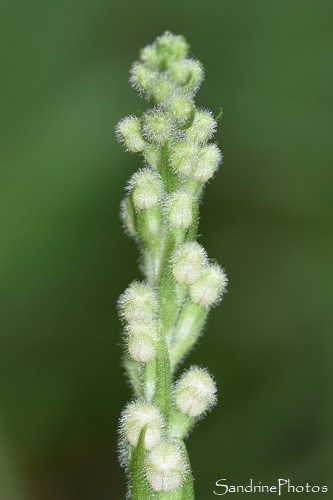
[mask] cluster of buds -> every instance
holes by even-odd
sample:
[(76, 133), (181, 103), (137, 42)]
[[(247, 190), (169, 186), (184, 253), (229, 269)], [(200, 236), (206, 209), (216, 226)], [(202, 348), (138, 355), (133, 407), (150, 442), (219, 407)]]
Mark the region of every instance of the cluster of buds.
[(152, 492), (186, 491), (186, 498), (191, 498), (191, 473), (184, 441), (194, 423), (216, 403), (216, 385), (210, 374), (204, 368), (192, 367), (174, 382), (174, 371), (196, 342), (203, 329), (209, 311), (221, 298), (226, 289), (227, 279), (223, 268), (210, 262), (203, 247), (196, 242), (199, 216), (199, 204), (205, 183), (213, 177), (222, 160), (222, 155), (217, 145), (210, 142), (218, 126), (211, 112), (194, 106), (194, 96), (204, 77), (202, 65), (195, 59), (188, 57), (189, 46), (183, 37), (167, 32), (141, 51), (140, 60), (132, 65), (130, 83), (154, 106), (139, 116), (129, 116), (120, 121), (116, 128), (118, 138), (128, 151), (141, 154), (145, 165), (129, 181), (126, 196), (121, 205), (121, 215), (125, 230), (137, 241), (141, 254), (141, 266), (145, 281), (132, 283), (119, 299), (119, 311), (124, 324), (124, 365), (133, 388), (135, 399), (124, 408), (120, 426), (122, 461), (126, 465), (130, 478), (132, 497), (149, 498)]

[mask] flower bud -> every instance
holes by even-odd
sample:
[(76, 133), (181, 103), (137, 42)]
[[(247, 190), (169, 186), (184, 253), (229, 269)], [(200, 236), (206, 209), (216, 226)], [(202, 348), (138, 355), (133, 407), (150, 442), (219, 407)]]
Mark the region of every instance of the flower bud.
[(184, 414), (185, 414), (192, 418), (203, 414), (216, 403), (216, 385), (213, 379), (208, 372), (201, 368), (197, 367), (191, 367), (188, 371), (184, 373), (175, 386), (174, 395), (177, 408)]
[(197, 143), (204, 143), (211, 139), (215, 132), (217, 125), (211, 113), (211, 112), (203, 110), (197, 110), (195, 114), (194, 119), (192, 124), (185, 132), (186, 138), (190, 141)]
[(161, 71), (166, 71), (172, 62), (177, 60), (182, 59), (186, 56), (189, 47), (184, 37), (175, 35), (169, 32), (165, 32), (165, 34), (160, 37), (151, 45), (146, 46), (141, 52), (141, 61), (157, 68)]
[(158, 78), (158, 73), (146, 65), (137, 62), (133, 64), (131, 71), (131, 75), (130, 82), (140, 93), (144, 93), (150, 95), (152, 91), (152, 89), (156, 83)]
[(175, 91), (175, 89), (171, 82), (165, 77), (163, 77), (158, 79), (156, 83), (152, 89), (152, 94), (158, 104), (165, 105), (169, 102), (171, 98)]
[(184, 86), (184, 85), (188, 84), (191, 78), (191, 73), (189, 69), (188, 60), (183, 60), (175, 62), (171, 65), (171, 66), (168, 72), (168, 73), (175, 83), (180, 86)]
[(160, 148), (152, 144), (148, 144), (146, 148), (145, 148), (143, 152), (144, 158), (150, 168), (157, 170), (160, 168), (162, 161), (162, 156)]
[(146, 113), (143, 117), (143, 122), (142, 129), (144, 137), (150, 142), (154, 144), (161, 145), (172, 137), (173, 131), (173, 124), (163, 111), (156, 109)]
[(145, 363), (155, 358), (158, 338), (158, 332), (156, 323), (149, 321), (132, 322), (127, 326), (126, 332), (128, 335), (128, 351), (132, 359), (136, 361)]
[(133, 282), (120, 297), (118, 302), (122, 314), (127, 323), (146, 320), (153, 320), (156, 314), (157, 306), (157, 301), (153, 290), (146, 283)]
[(156, 49), (156, 43), (150, 45), (148, 45), (141, 50), (140, 53), (140, 60), (144, 63), (150, 66), (155, 67), (157, 68), (159, 64), (159, 55), (157, 50)]
[(192, 302), (201, 306), (210, 306), (219, 299), (219, 298), (226, 289), (227, 278), (222, 268), (217, 265), (207, 265), (204, 269), (195, 283), (192, 284), (190, 288), (190, 295)]
[(142, 430), (146, 425), (146, 431), (144, 441), (144, 445), (145, 449), (149, 450), (151, 449), (160, 442), (164, 423), (163, 418), (158, 409), (151, 404), (143, 401), (134, 401), (126, 406), (122, 414), (121, 421), (121, 429), (123, 434), (126, 439), (132, 446), (136, 447)]
[(170, 104), (170, 110), (174, 118), (179, 126), (184, 126), (190, 122), (193, 116), (195, 108), (193, 102), (190, 98), (185, 96), (177, 95), (172, 100)]
[(198, 182), (204, 183), (212, 177), (217, 169), (222, 159), (222, 155), (220, 151), (217, 146), (213, 144), (209, 144), (203, 148), (200, 154), (194, 170), (193, 171), (193, 176)]
[(189, 194), (184, 191), (179, 191), (172, 194), (168, 200), (167, 215), (168, 220), (171, 226), (176, 229), (187, 229), (191, 225), (192, 221), (192, 198)]
[(156, 357), (156, 341), (152, 339), (149, 335), (142, 334), (141, 336), (136, 336), (132, 335), (128, 340), (128, 351), (131, 358), (135, 361), (142, 363), (146, 363), (152, 360)]
[(162, 36), (157, 39), (156, 47), (159, 54), (168, 60), (172, 59), (175, 60), (184, 58), (188, 52), (189, 46), (184, 37), (180, 35), (175, 35), (169, 32), (165, 32)]
[(116, 128), (117, 137), (119, 142), (123, 142), (128, 150), (134, 152), (139, 152), (145, 149), (146, 143), (142, 136), (141, 131), (141, 122), (139, 118), (131, 117), (131, 116), (123, 119), (119, 122)]
[(198, 145), (193, 143), (185, 141), (183, 141), (173, 146), (170, 152), (170, 159), (171, 165), (175, 172), (187, 176), (191, 176), (192, 172), (196, 165), (196, 162), (199, 154), (199, 150)]
[(192, 284), (197, 280), (202, 273), (202, 270), (206, 260), (206, 253), (203, 247), (196, 242), (187, 242), (180, 245), (174, 254), (172, 260), (172, 273), (177, 282), (183, 284)]
[(132, 177), (129, 182), (129, 189), (132, 193), (132, 199), (134, 207), (138, 209), (148, 209), (154, 207), (158, 203), (161, 193), (162, 189), (162, 185), (160, 177), (158, 174), (148, 168), (140, 170), (135, 174)]
[(204, 72), (201, 63), (198, 61), (192, 60), (188, 60), (189, 81), (186, 85), (187, 89), (194, 92), (195, 91), (199, 88), (201, 83), (204, 78)]
[(178, 85), (182, 87), (190, 92), (193, 92), (198, 89), (204, 77), (204, 72), (201, 64), (197, 61), (190, 59), (184, 59), (186, 60), (175, 61), (170, 67), (168, 73), (173, 80)]
[(145, 464), (146, 474), (147, 479), (154, 491), (171, 491), (177, 489), (183, 483), (185, 478), (186, 468), (181, 451), (177, 445), (173, 443), (162, 442), (154, 447), (147, 456)]

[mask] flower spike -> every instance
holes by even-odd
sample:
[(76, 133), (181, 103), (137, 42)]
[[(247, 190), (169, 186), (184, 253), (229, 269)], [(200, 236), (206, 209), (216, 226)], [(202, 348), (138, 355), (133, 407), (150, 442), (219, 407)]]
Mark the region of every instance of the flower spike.
[(211, 111), (195, 107), (194, 97), (204, 78), (203, 67), (200, 62), (188, 56), (189, 46), (184, 37), (166, 32), (141, 51), (139, 60), (132, 65), (130, 81), (139, 94), (150, 102), (151, 107), (139, 116), (130, 116), (121, 120), (116, 128), (117, 137), (127, 150), (142, 155), (144, 165), (129, 181), (126, 196), (121, 205), (121, 216), (126, 232), (133, 237), (139, 248), (143, 281), (134, 281), (121, 296), (118, 302), (119, 314), (123, 324), (124, 366), (134, 391), (134, 399), (123, 410), (120, 426), (120, 441), (121, 459), (129, 478), (128, 498), (135, 500), (153, 498), (179, 498), (194, 499), (192, 474), (184, 440), (195, 423), (213, 407), (217, 399), (215, 381), (205, 369), (193, 366), (174, 383), (174, 372), (196, 343), (202, 332), (210, 309), (218, 303), (226, 289), (227, 279), (225, 272), (219, 265), (210, 263), (205, 250), (196, 240), (199, 220), (199, 205), (205, 185), (215, 174), (222, 161), (222, 153), (216, 144), (208, 142), (215, 136), (217, 124)]

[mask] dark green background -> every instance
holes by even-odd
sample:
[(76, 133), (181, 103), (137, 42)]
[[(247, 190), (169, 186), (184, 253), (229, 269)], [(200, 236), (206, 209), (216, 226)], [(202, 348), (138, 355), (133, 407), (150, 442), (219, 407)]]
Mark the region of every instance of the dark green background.
[(124, 186), (131, 174), (140, 167), (140, 158), (124, 153), (114, 138), (114, 127), (121, 118), (146, 105), (128, 84), (128, 70), (139, 49), (167, 29), (187, 36), (195, 56), (205, 64), (206, 78), (196, 102), (216, 113), (222, 105), (224, 112), (217, 136), (226, 160), (207, 190), (201, 212), (200, 241), (227, 271), (230, 281), (229, 292), (221, 305), (212, 312), (204, 337), (187, 362), (206, 365), (218, 380), (219, 404), (190, 437), (189, 444), (198, 500), (216, 498), (212, 492), (215, 480), (227, 477), (229, 484), (247, 484), (250, 478), (272, 485), (280, 478), (290, 478), (293, 484), (328, 484), (331, 490), (324, 498), (332, 498), (332, 340), (332, 217), (333, 3), (329, 0), (175, 0), (165, 1), (75, 0), (41, 1), (6, 0), (1, 3), (1, 176), (0, 295), (1, 313), (0, 364), (0, 498), (6, 500), (122, 500), (126, 481), (116, 461), (117, 417), (130, 395), (120, 365), (120, 327), (114, 303), (132, 279), (139, 278), (136, 247), (122, 232), (118, 214)]

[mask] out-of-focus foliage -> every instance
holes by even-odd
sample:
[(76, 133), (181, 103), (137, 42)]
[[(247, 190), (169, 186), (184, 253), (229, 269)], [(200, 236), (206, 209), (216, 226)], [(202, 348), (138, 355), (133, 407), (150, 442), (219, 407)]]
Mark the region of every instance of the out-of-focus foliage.
[[(114, 127), (121, 117), (147, 105), (127, 83), (129, 63), (137, 57), (137, 50), (167, 29), (184, 35), (191, 41), (193, 54), (205, 62), (207, 78), (198, 95), (198, 102), (215, 111), (224, 110), (217, 138), (226, 158), (201, 209), (201, 240), (209, 254), (224, 264), (230, 278), (229, 293), (209, 321), (199, 351), (191, 354), (188, 362), (209, 365), (218, 382), (220, 404), (190, 438), (189, 446), (198, 500), (210, 497), (215, 481), (224, 476), (233, 484), (243, 484), (251, 478), (270, 484), (280, 477), (289, 477), (295, 484), (326, 484), (332, 476), (330, 468), (332, 405), (332, 226), (332, 173), (333, 4), (328, 0), (275, 0), (206, 0), (154, 2), (63, 0), (56, 2), (4, 0), (1, 11), (1, 185), (0, 293), (1, 303), (0, 366), (1, 429), (11, 459), (1, 456), (1, 474), (8, 478), (21, 476), (26, 494), (37, 500), (100, 500), (124, 497), (125, 485), (115, 452), (117, 417), (129, 395), (120, 364), (119, 325), (115, 308), (116, 298), (134, 278), (139, 278), (134, 245), (122, 234), (118, 213), (125, 182), (140, 165), (139, 159), (123, 154), (114, 137)], [(19, 500), (20, 493), (0, 478), (0, 498)]]

